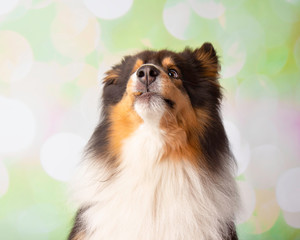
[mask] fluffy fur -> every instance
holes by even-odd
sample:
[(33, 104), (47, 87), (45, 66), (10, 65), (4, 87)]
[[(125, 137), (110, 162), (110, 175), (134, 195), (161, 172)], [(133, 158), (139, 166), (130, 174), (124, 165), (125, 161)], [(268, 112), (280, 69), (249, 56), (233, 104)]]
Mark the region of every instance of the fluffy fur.
[(196, 240), (224, 240), (237, 239), (234, 223), (235, 215), (239, 206), (239, 198), (233, 174), (235, 163), (230, 150), (220, 115), (219, 108), (222, 96), (218, 78), (219, 65), (216, 53), (212, 45), (206, 42), (202, 47), (194, 50), (188, 49), (178, 53), (165, 50), (159, 51), (144, 51), (135, 55), (126, 57), (109, 71), (104, 79), (102, 120), (96, 128), (88, 144), (85, 157), (75, 180), (75, 198), (79, 206), (74, 226), (69, 236), (69, 240)]

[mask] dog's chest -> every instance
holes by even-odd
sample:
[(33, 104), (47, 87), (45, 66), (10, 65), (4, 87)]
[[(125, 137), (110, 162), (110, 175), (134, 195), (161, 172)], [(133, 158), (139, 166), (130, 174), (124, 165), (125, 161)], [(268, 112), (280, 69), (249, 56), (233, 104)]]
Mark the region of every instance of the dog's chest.
[[(108, 185), (105, 186), (98, 195), (97, 203), (86, 212), (86, 219), (91, 227), (90, 240), (109, 239), (117, 240), (126, 239), (136, 240), (171, 239), (177, 240), (186, 239), (207, 239), (204, 234), (206, 225), (210, 224), (210, 217), (206, 216), (206, 219), (201, 219), (201, 215), (211, 214), (209, 211), (215, 212), (215, 208), (201, 185), (201, 182), (196, 170), (188, 161), (184, 159), (180, 162), (173, 162), (170, 158), (160, 162), (161, 155), (164, 145), (160, 131), (143, 126), (124, 143), (122, 161), (119, 172)], [(201, 206), (203, 201), (206, 201), (206, 207)], [(197, 196), (207, 196), (202, 199)]]

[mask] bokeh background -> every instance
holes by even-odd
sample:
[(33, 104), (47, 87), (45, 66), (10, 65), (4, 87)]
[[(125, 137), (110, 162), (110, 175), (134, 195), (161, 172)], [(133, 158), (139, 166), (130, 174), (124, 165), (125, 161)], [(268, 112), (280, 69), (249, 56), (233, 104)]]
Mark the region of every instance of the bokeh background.
[(238, 170), (236, 176), (244, 204), (244, 210), (237, 220), (240, 239), (300, 239), (300, 0), (227, 0), (223, 1), (201, 0), (16, 0), (7, 1), (0, 0), (0, 240), (26, 239), (35, 240), (51, 240), (66, 239), (71, 226), (75, 208), (68, 200), (67, 182), (80, 158), (81, 151), (96, 124), (101, 106), (98, 100), (101, 93), (101, 78), (111, 65), (117, 63), (123, 55), (134, 53), (140, 50), (166, 48), (177, 51), (183, 50), (185, 46), (198, 47), (207, 40), (213, 43), (220, 57), (222, 65), (221, 80), (225, 97), (223, 104), (224, 121), (238, 164)]

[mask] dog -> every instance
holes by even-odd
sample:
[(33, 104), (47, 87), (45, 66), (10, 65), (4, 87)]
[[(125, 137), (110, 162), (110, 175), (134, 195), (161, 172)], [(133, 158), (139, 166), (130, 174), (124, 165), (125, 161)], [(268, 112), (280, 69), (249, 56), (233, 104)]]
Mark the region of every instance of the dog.
[(102, 119), (94, 131), (87, 145), (84, 157), (75, 181), (75, 199), (79, 205), (74, 224), (69, 236), (69, 240), (227, 240), (238, 239), (234, 224), (239, 204), (239, 196), (234, 176), (235, 163), (223, 125), (220, 110), (220, 105), (222, 98), (222, 89), (218, 81), (220, 68), (218, 57), (212, 44), (204, 43), (200, 48), (194, 49), (187, 48), (180, 53), (167, 50), (155, 51), (146, 50), (135, 55), (125, 56), (121, 62), (110, 69), (103, 80), (102, 109)]

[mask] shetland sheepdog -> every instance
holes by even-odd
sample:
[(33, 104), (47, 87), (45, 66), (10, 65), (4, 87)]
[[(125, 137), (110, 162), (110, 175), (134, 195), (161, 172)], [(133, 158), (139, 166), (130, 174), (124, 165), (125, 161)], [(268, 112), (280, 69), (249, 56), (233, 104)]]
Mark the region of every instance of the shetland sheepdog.
[(75, 181), (75, 198), (79, 206), (69, 240), (228, 240), (237, 239), (234, 221), (239, 204), (239, 196), (233, 174), (235, 163), (221, 119), (220, 106), (222, 95), (221, 87), (218, 81), (220, 66), (214, 47), (209, 43), (204, 43), (200, 48), (194, 49), (187, 48), (183, 51), (176, 53), (168, 50), (154, 51), (144, 51), (134, 55), (124, 57), (122, 61), (110, 69), (103, 80), (102, 109), (102, 119), (92, 135), (86, 148), (86, 152)]

